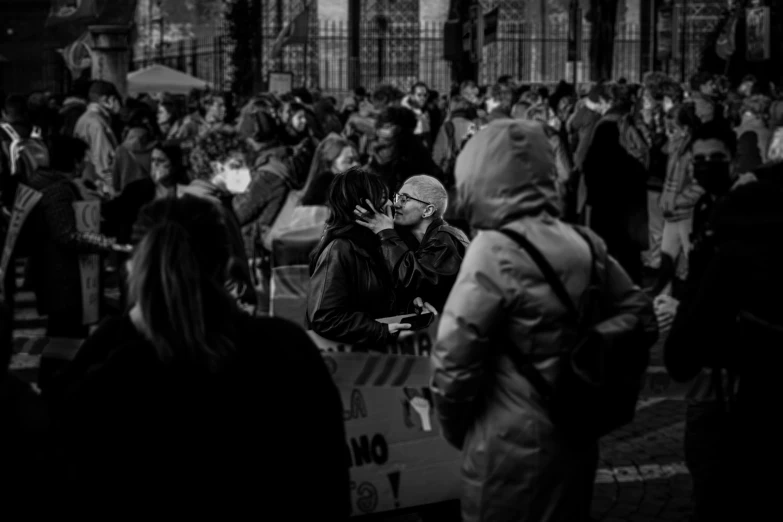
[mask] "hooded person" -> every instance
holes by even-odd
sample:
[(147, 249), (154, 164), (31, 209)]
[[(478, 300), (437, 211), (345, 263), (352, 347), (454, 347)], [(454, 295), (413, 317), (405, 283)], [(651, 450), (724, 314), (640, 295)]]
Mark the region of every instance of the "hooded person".
[[(516, 357), (534, 358), (535, 366), (547, 381), (552, 381), (562, 365), (561, 353), (570, 347), (573, 332), (567, 311), (531, 257), (501, 230), (507, 229), (528, 239), (550, 263), (575, 303), (590, 284), (592, 266), (591, 247), (604, 259), (605, 243), (588, 230), (579, 231), (560, 220), (561, 202), (557, 189), (553, 150), (540, 123), (507, 119), (493, 121), (470, 140), (458, 158), (455, 172), (458, 196), (475, 235), (468, 248), (457, 279), (445, 305), (432, 358), (434, 372), (431, 387), (444, 437), (462, 452), (462, 521), (541, 522), (588, 520), (598, 456), (597, 442), (572, 439), (553, 423), (533, 385), (518, 372), (513, 362)], [(637, 315), (646, 333), (657, 333), (651, 301), (632, 282), (613, 257), (605, 256), (606, 299), (617, 313)]]

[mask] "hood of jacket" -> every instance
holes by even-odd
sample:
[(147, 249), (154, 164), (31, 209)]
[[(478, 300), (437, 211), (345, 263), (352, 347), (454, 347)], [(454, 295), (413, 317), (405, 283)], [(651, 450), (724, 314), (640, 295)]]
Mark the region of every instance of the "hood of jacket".
[(498, 229), (506, 224), (525, 216), (535, 215), (545, 211), (555, 216), (560, 216), (560, 199), (556, 186), (556, 169), (552, 147), (542, 125), (538, 122), (507, 119), (493, 121), (469, 140), (457, 159), (455, 170), (459, 209), (463, 210), (472, 228), (477, 229)]

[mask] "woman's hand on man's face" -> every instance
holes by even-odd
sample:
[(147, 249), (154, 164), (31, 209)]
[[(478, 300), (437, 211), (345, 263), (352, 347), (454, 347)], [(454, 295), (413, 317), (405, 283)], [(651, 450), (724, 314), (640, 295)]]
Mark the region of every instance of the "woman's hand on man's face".
[(377, 234), (384, 230), (394, 229), (394, 218), (392, 205), (387, 202), (379, 213), (375, 207), (369, 200), (365, 200), (365, 204), (369, 207), (369, 211), (361, 205), (357, 205), (354, 210), (354, 214), (357, 216), (356, 223), (369, 229), (373, 232)]

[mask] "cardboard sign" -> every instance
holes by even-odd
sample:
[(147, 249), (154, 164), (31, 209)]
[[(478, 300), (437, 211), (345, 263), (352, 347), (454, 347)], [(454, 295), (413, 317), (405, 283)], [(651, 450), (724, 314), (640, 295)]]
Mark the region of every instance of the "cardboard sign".
[(324, 359), (341, 393), (347, 437), (347, 449), (351, 466), (352, 514), (357, 516), (425, 505), (459, 498), (461, 454), (442, 439), (429, 387), (430, 374), (429, 355), (437, 330), (437, 321), (427, 329), (402, 335), (389, 347), (389, 353), (349, 353), (350, 346), (328, 341), (310, 331), (313, 340), (324, 352)]
[(290, 93), (293, 88), (293, 74), (289, 72), (269, 72), (269, 85), (268, 92), (273, 94), (282, 95)]
[(29, 216), (33, 209), (42, 197), (42, 193), (35, 190), (25, 185), (20, 184), (17, 189), (14, 205), (0, 261), (0, 295), (4, 293), (5, 275), (7, 272), (15, 246), (24, 223)]
[[(97, 323), (99, 319), (100, 287), (100, 256), (96, 254), (79, 255), (82, 302), (82, 325), (89, 325)], [(99, 233), (100, 227), (100, 201), (74, 202), (74, 210), (76, 218), (76, 227), (79, 232)]]

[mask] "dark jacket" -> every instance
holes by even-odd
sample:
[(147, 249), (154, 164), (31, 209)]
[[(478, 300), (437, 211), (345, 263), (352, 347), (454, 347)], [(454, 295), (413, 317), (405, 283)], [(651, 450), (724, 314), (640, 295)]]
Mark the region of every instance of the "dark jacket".
[(597, 124), (582, 165), (587, 193), (587, 200), (592, 208), (592, 220), (591, 227), (606, 241), (610, 253), (614, 253), (616, 247), (620, 242), (625, 247), (633, 247), (641, 251), (648, 248), (647, 172), (644, 166), (624, 148), (620, 135), (621, 127), (618, 115), (610, 110), (601, 121)]
[(234, 210), (242, 230), (246, 254), (251, 261), (267, 253), (262, 247), (262, 240), (275, 221), (283, 206), (290, 191), (298, 189), (304, 185), (314, 153), (313, 139), (307, 138), (296, 147), (290, 148), (283, 146), (278, 142), (265, 143), (255, 156), (251, 183), (246, 192), (235, 197), (233, 201)]
[[(758, 176), (760, 181), (738, 187), (717, 203), (704, 233), (704, 239), (694, 245), (688, 283), (665, 347), (665, 362), (670, 375), (678, 381), (689, 381), (703, 368), (725, 367), (729, 362), (729, 348), (758, 349), (740, 336), (737, 327), (737, 315), (743, 310), (771, 323), (781, 324), (783, 305), (779, 297), (783, 291), (783, 272), (779, 269), (783, 261), (783, 247), (777, 239), (783, 227), (783, 210), (779, 204), (783, 199), (783, 168), (778, 164), (769, 170), (779, 170), (774, 176), (762, 171)], [(766, 360), (764, 355), (758, 355), (756, 362)]]
[(380, 323), (374, 319), (392, 316), (394, 309), (394, 296), (391, 279), (380, 249), (380, 241), (375, 234), (356, 225), (350, 225), (343, 229), (327, 232), (318, 248), (311, 264), (311, 275), (308, 299), (307, 316), (308, 327), (325, 338), (333, 341), (362, 346), (369, 349), (382, 349), (391, 338), (387, 325)]
[(257, 304), (257, 298), (252, 280), (247, 256), (245, 250), (241, 228), (233, 207), (232, 201), (234, 197), (211, 183), (201, 180), (196, 180), (179, 190), (178, 196), (194, 196), (210, 200), (217, 204), (222, 211), (228, 227), (232, 246), (232, 257), (229, 269), (229, 285), (238, 302), (246, 309), (254, 308)]
[(111, 242), (103, 236), (77, 232), (76, 217), (73, 203), (83, 200), (75, 184), (64, 174), (52, 171), (39, 170), (30, 177), (28, 183), (31, 188), (41, 192), (42, 196), (24, 227), (24, 234), (35, 239), (28, 242), (31, 246), (30, 267), (39, 313), (44, 314), (66, 313), (82, 309), (81, 280), (78, 255), (111, 251)]
[[(297, 515), (309, 520), (322, 519), (346, 521), (350, 511), (349, 467), (344, 457), (346, 439), (340, 396), (321, 356), (305, 332), (286, 321), (274, 318), (235, 317), (235, 351), (214, 374), (183, 362), (162, 363), (152, 345), (138, 332), (127, 315), (108, 320), (87, 340), (61, 379), (57, 440), (69, 478), (61, 487), (70, 487), (70, 506), (88, 516), (100, 513), (108, 506), (124, 505), (123, 511), (175, 513), (186, 518), (221, 511), (221, 517), (241, 518), (249, 513), (261, 513), (266, 505), (296, 506)], [(303, 480), (316, 486), (302, 505), (299, 490), (289, 486)], [(145, 484), (146, 493), (139, 495), (138, 484)], [(84, 493), (89, 491), (90, 503), (84, 504)], [(292, 378), (305, 384), (292, 387)]]
[(449, 225), (440, 218), (430, 224), (419, 245), (413, 237), (407, 238), (411, 244), (407, 243), (395, 229), (385, 230), (379, 234), (383, 255), (394, 282), (395, 293), (401, 306), (405, 306), (418, 296), (440, 311), (443, 307), (459, 272), (460, 266), (469, 242), (467, 236), (461, 231)]

